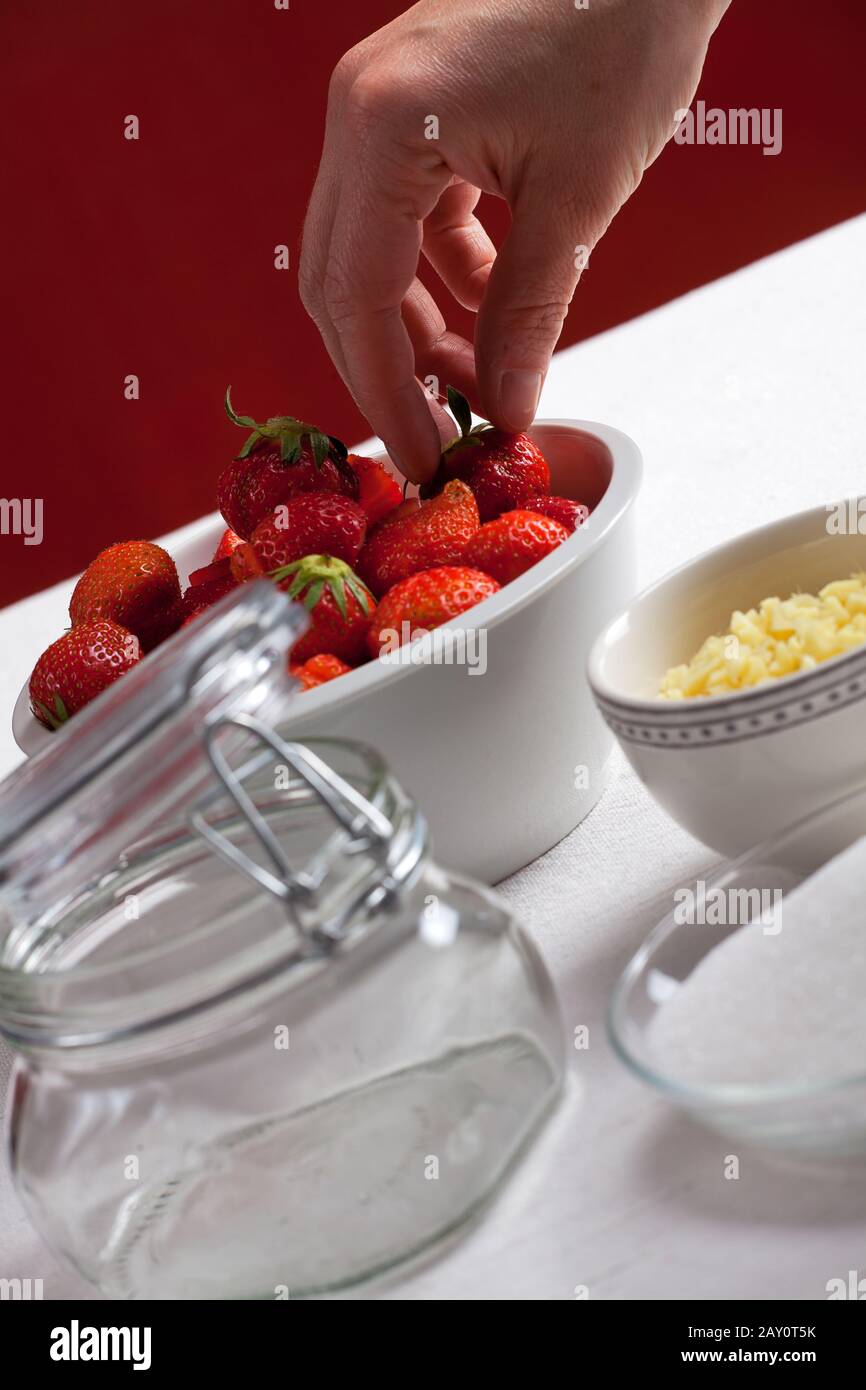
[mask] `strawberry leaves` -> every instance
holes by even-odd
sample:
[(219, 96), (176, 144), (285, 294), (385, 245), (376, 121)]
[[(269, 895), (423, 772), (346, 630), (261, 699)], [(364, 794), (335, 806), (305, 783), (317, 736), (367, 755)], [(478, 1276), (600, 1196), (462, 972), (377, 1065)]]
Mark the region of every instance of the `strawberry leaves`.
[(446, 389), (446, 394), (449, 407), (459, 428), (461, 437), (465, 439), (472, 431), (472, 413), (467, 399), (455, 388), (449, 385)]
[(225, 403), (225, 408), (228, 418), (237, 425), (252, 429), (257, 429), (256, 423), (251, 417), (239, 415), (234, 411), (231, 403), (230, 390), (230, 386), (226, 389)]
[(59, 729), (70, 718), (64, 702), (59, 694), (54, 695), (54, 713), (42, 702), (38, 700), (33, 701), (42, 716), (42, 721), (53, 731)]
[(467, 400), (456, 388), (447, 385), (446, 392), (448, 404), (458, 426), (460, 433), (443, 451), (443, 457), (454, 450), (468, 446), (481, 446), (482, 442), (481, 435), (492, 427), (486, 422), (473, 427), (471, 409)]
[(351, 594), (366, 615), (372, 611), (370, 595), (361, 581), (348, 564), (334, 557), (323, 555), (309, 555), (270, 572), (269, 577), (277, 583), (290, 579), (286, 594), (293, 599), (299, 599), (310, 612), (315, 608), (326, 589), (331, 595), (342, 618), (347, 620), (348, 614), (346, 594)]
[(289, 416), (270, 418), (266, 423), (259, 423), (249, 416), (237, 414), (232, 406), (229, 387), (226, 392), (224, 404), (227, 416), (235, 425), (252, 430), (238, 454), (237, 459), (246, 459), (263, 441), (278, 444), (281, 462), (291, 464), (299, 461), (305, 448), (310, 449), (316, 468), (321, 469), (327, 459), (331, 458), (339, 465), (345, 464), (348, 455), (345, 445), (335, 437), (324, 434), (314, 426)]
[(310, 443), (312, 450), (315, 463), (318, 468), (321, 468), (330, 451), (330, 442), (327, 437), (318, 432), (314, 432), (310, 437)]

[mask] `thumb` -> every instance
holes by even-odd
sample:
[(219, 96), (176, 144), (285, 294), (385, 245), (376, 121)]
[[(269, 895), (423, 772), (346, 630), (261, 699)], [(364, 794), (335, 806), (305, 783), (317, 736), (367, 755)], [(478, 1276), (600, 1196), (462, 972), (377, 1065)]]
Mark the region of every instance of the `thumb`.
[(543, 382), (582, 269), (596, 238), (581, 221), (581, 212), (552, 211), (549, 187), (540, 190), (537, 185), (523, 188), (515, 206), (511, 228), (491, 270), (477, 320), (475, 340), (476, 368), (482, 411), (498, 427), (516, 432), (526, 429), (534, 417)]

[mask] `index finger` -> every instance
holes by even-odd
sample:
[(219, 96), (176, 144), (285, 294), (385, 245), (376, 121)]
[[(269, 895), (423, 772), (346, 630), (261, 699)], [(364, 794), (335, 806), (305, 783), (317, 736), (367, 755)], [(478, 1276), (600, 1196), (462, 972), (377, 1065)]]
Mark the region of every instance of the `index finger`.
[(422, 245), (423, 221), (452, 177), (442, 161), (395, 139), (391, 123), (380, 116), (353, 122), (353, 136), (347, 139), (338, 205), (331, 236), (323, 288), (324, 307), (338, 343), (348, 385), (358, 405), (402, 472), (413, 481), (424, 481), (434, 473), (441, 451), (440, 431), (433, 414), (441, 416), (446, 435), (454, 431), (443, 410), (432, 401), (416, 377), (413, 347), (402, 318), (401, 305), (414, 280)]

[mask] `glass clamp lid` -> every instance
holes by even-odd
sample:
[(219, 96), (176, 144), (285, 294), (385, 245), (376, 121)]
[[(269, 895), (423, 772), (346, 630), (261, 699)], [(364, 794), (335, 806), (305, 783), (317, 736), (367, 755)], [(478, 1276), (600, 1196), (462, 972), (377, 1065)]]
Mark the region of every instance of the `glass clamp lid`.
[[(188, 935), (208, 936), (206, 955), (226, 974), (242, 975), (255, 947), (276, 965), (323, 954), (394, 905), (404, 886), (413, 883), (428, 849), (425, 822), (374, 751), (345, 741), (320, 739), (308, 747), (283, 736), (279, 727), (291, 711), (296, 688), (288, 673), (287, 654), (306, 624), (305, 611), (265, 581), (245, 586), (170, 640), (74, 719), (39, 756), (16, 771), (0, 788), (0, 1016), (5, 1032), (27, 1033), (21, 978), (87, 968), (109, 955), (116, 966), (122, 958), (130, 985), (142, 943), (175, 957), (180, 980)], [(229, 933), (178, 920), (163, 910), (131, 931), (115, 912), (111, 928), (94, 926), (107, 898), (146, 876), (150, 893), (168, 895), (173, 855), (211, 862), (198, 870), (234, 901), (241, 878), (254, 886), (249, 909)], [(270, 912), (258, 910), (250, 916), (256, 899), (271, 903)]]
[[(338, 918), (323, 919), (318, 896), (328, 872), (327, 855), (319, 854), (301, 870), (293, 870), (282, 844), (246, 786), (246, 778), (273, 761), (290, 776), (293, 772), (321, 803), (344, 834), (340, 841), (340, 853), (350, 859), (368, 856), (379, 868), (376, 885), (364, 896), (363, 906), (368, 910), (382, 906), (413, 875), (426, 849), (426, 825), (417, 813), (411, 817), (407, 833), (308, 746), (282, 739), (277, 731), (251, 715), (226, 716), (209, 724), (203, 735), (205, 750), (219, 785), (204, 796), (190, 814), (190, 823), (220, 858), (286, 905), (299, 929), (320, 945), (332, 944), (344, 936), (360, 903), (347, 904)], [(231, 798), (271, 865), (262, 865), (207, 819), (205, 811), (224, 792)], [(221, 746), (221, 737), (233, 733), (247, 734), (257, 741), (260, 750), (236, 770)], [(372, 767), (378, 760), (375, 754), (354, 744), (356, 750)]]
[[(190, 745), (198, 741), (203, 724), (229, 709), (260, 709), (275, 687), (284, 696), (290, 688), (286, 671), (286, 654), (305, 626), (305, 612), (265, 580), (243, 586), (189, 626), (181, 630), (83, 710), (55, 736), (43, 752), (14, 771), (0, 787), (0, 875), (9, 875), (9, 857), (30, 831), (60, 806), (79, 805), (85, 793), (98, 798), (100, 785), (122, 766), (146, 777), (146, 766), (156, 771), (156, 759), (180, 765)], [(116, 805), (123, 798), (123, 780), (115, 775), (111, 798)]]

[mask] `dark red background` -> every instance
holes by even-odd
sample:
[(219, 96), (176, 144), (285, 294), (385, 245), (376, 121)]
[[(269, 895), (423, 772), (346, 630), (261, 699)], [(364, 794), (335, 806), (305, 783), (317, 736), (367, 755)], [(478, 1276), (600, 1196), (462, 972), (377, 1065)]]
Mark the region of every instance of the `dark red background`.
[[(0, 52), (2, 166), (7, 197), (2, 227), (6, 337), (0, 495), (45, 498), (45, 544), (26, 548), (19, 537), (0, 537), (0, 604), (75, 572), (101, 547), (123, 537), (154, 536), (213, 508), (215, 477), (241, 437), (222, 415), (221, 396), (231, 381), (237, 408), (259, 416), (291, 410), (352, 442), (368, 432), (338, 380), (299, 302), (295, 272), (304, 208), (317, 165), (328, 76), (342, 51), (405, 8), (395, 0), (292, 0), (289, 12), (275, 10), (271, 0), (3, 0)], [(713, 43), (699, 93), (712, 105), (782, 107), (784, 147), (778, 158), (765, 158), (758, 147), (669, 147), (598, 249), (575, 301), (563, 341), (574, 342), (866, 208), (866, 124), (863, 95), (866, 9), (861, 0), (736, 0)], [(292, 247), (292, 269), (276, 271), (272, 249), (280, 242)], [(122, 380), (130, 372), (141, 377), (141, 400), (124, 401)], [(123, 139), (123, 118), (134, 112), (142, 122), (139, 142)], [(492, 203), (486, 210), (495, 236), (504, 228), (504, 209)]]

